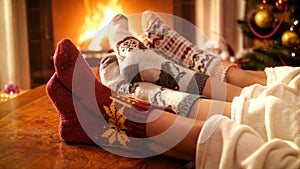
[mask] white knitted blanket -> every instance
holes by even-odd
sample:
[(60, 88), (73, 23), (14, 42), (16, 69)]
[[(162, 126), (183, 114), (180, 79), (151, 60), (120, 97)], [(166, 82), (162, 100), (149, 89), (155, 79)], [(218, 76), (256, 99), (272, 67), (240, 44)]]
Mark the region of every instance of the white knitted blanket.
[(291, 141), (295, 143), (300, 147), (300, 67), (277, 67), (275, 68), (266, 68), (265, 71), (267, 75), (267, 86), (262, 86), (257, 84), (244, 88), (240, 96), (234, 99), (232, 105), (232, 119), (237, 123), (249, 125), (259, 133), (266, 142), (274, 138), (278, 138)]

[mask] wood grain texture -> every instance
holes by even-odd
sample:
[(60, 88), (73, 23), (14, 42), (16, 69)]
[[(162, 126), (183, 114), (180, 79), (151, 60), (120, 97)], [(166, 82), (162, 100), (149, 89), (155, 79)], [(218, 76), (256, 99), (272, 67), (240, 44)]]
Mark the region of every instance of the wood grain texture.
[(42, 169), (65, 168), (106, 168), (111, 169), (120, 168), (124, 169), (139, 168), (151, 168), (155, 169), (162, 168), (180, 168), (188, 162), (162, 156), (158, 156), (146, 158), (135, 159), (131, 158), (121, 157), (104, 150), (97, 146), (80, 145), (74, 144), (72, 145), (66, 144), (60, 140), (58, 133), (59, 120), (58, 115), (45, 92), (45, 86), (40, 86), (17, 97), (0, 104), (0, 168), (7, 168), (11, 169), (18, 168)]

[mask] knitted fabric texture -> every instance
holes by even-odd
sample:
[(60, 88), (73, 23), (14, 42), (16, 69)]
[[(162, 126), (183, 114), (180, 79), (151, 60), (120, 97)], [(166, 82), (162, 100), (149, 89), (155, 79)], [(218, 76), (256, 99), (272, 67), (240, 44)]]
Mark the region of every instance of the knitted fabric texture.
[(171, 108), (179, 115), (188, 117), (193, 106), (196, 101), (201, 98), (201, 96), (173, 90), (147, 82), (136, 82), (134, 83), (126, 82), (124, 78), (120, 73), (119, 67), (116, 55), (112, 54), (108, 54), (108, 55), (104, 57), (101, 61), (99, 70), (101, 79), (103, 84), (119, 93), (127, 95), (146, 101), (163, 106), (166, 106)]
[(149, 11), (144, 11), (142, 18), (142, 23), (144, 35), (140, 37), (145, 45), (151, 48), (159, 50), (165, 57), (171, 59), (178, 64), (197, 72), (204, 73), (214, 78), (224, 81), (225, 79), (225, 74), (224, 69), (219, 57), (214, 54), (210, 52), (199, 49), (196, 45), (193, 44), (174, 30), (169, 27), (154, 13)]
[[(122, 145), (125, 149), (132, 141), (131, 137), (143, 138), (147, 137), (146, 134), (145, 127), (148, 114), (151, 110), (156, 109), (168, 111), (174, 113), (171, 108), (154, 105), (144, 101), (130, 97), (120, 95), (103, 85), (99, 82), (86, 62), (74, 44), (70, 40), (66, 39), (60, 42), (55, 53), (54, 58), (55, 72), (56, 70), (57, 77), (65, 88), (70, 91), (73, 98), (77, 98), (80, 103), (100, 118), (104, 119), (109, 126), (101, 136), (109, 140), (110, 136), (116, 136), (118, 141), (108, 141), (111, 146), (117, 143)], [(58, 112), (65, 112), (64, 107)], [(87, 88), (94, 85), (94, 89), (89, 89)], [(112, 135), (108, 133), (116, 133)], [(58, 101), (53, 100), (54, 103)], [(96, 103), (96, 106), (93, 104)]]
[(118, 59), (120, 70), (120, 72), (124, 77), (126, 81), (131, 83), (145, 81), (153, 83), (170, 89), (183, 91), (188, 93), (201, 95), (203, 91), (203, 87), (207, 80), (208, 76), (204, 74), (195, 72), (191, 70), (178, 65), (171, 61), (166, 59), (150, 49), (148, 49), (136, 38), (131, 35), (128, 31), (128, 21), (126, 17), (122, 15), (117, 15), (112, 21), (109, 25), (109, 37), (110, 43), (113, 47)]

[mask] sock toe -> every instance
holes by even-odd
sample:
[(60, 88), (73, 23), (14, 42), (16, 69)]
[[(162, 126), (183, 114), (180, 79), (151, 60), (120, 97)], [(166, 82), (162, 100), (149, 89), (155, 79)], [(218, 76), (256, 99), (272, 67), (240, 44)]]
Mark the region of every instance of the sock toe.
[(110, 23), (113, 23), (118, 22), (123, 20), (127, 20), (129, 19), (122, 14), (117, 14), (111, 21)]
[(128, 18), (121, 14), (118, 14), (112, 19), (108, 26), (108, 32), (109, 42), (112, 47), (115, 47), (118, 42), (128, 37), (133, 35), (129, 32), (128, 25)]
[(72, 89), (72, 80), (74, 68), (74, 66), (78, 57), (80, 53), (76, 46), (75, 46), (71, 40), (67, 39), (64, 39), (58, 43), (54, 56), (54, 64), (55, 70), (57, 73), (58, 78), (61, 80), (68, 89)]
[(57, 48), (55, 52), (54, 58), (54, 62), (56, 71), (59, 70), (65, 70), (65, 66), (75, 64), (77, 58), (79, 54), (79, 52), (77, 48), (70, 39), (64, 39), (58, 43)]
[(150, 31), (151, 31), (151, 27), (153, 22), (157, 19), (159, 19), (159, 18), (154, 12), (150, 11), (144, 11), (142, 15), (142, 27), (143, 31), (147, 32)]

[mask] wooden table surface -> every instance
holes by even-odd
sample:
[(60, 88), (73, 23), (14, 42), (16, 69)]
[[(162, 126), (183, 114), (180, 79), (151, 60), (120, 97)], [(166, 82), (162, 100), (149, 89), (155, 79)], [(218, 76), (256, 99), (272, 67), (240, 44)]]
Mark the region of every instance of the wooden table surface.
[(160, 156), (151, 157), (142, 159), (132, 159), (115, 155), (104, 150), (97, 146), (79, 145), (75, 144), (71, 145), (66, 144), (60, 140), (58, 133), (59, 120), (58, 115), (45, 92), (45, 85), (43, 85), (27, 92), (17, 97), (0, 104), (0, 168), (14, 169), (25, 168), (41, 169), (54, 168), (112, 168), (110, 169), (121, 168), (125, 169), (128, 168), (179, 168), (183, 166), (188, 162)]

